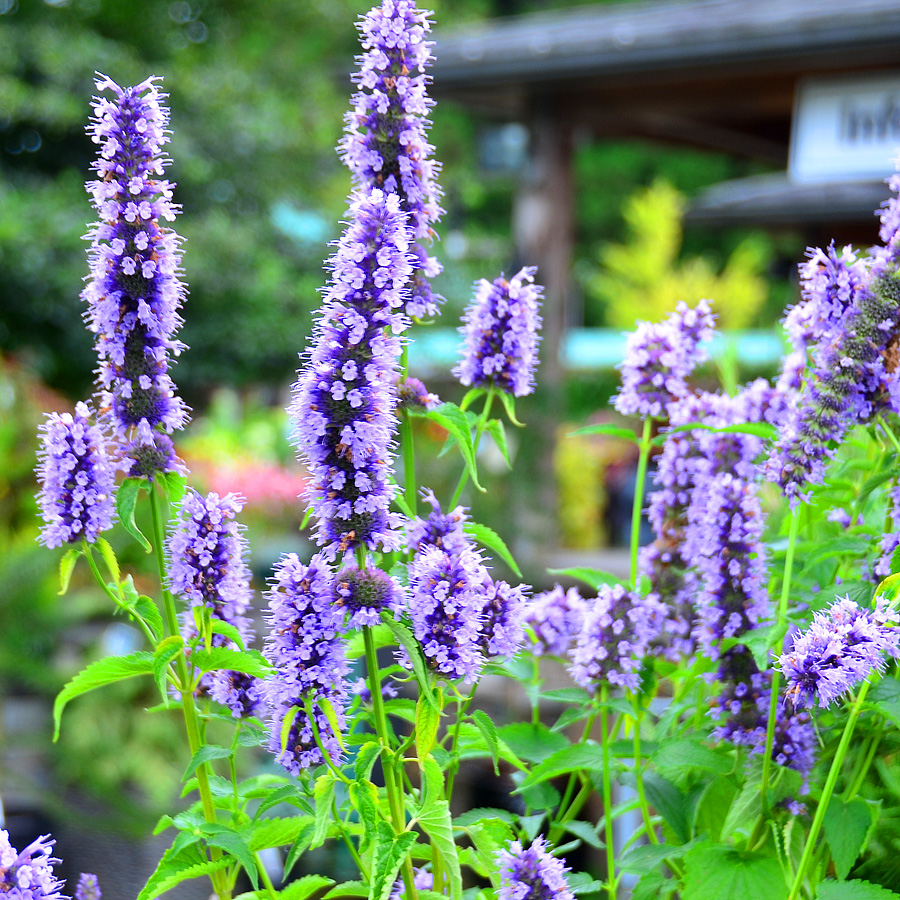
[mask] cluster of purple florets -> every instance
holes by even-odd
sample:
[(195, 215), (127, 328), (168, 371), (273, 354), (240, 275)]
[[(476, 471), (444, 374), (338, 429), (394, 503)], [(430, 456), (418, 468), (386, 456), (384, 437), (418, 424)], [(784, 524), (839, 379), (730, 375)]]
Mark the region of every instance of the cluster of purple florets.
[(416, 8), (412, 0), (385, 0), (362, 18), (359, 25), (364, 53), (359, 57), (360, 72), (353, 77), (359, 89), (353, 97), (353, 107), (346, 115), (346, 132), (338, 150), (351, 172), (356, 189), (378, 189), (397, 196), (410, 225), (412, 266), (409, 295), (403, 299), (407, 315), (418, 318), (437, 314), (439, 298), (434, 294), (428, 281), (442, 270), (437, 260), (428, 254), (426, 247), (434, 238), (433, 227), (443, 212), (439, 204), (441, 191), (436, 179), (440, 167), (432, 157), (433, 147), (428, 143), (429, 111), (433, 104), (426, 91), (433, 43), (426, 39), (431, 27), (428, 14)]
[(864, 609), (846, 597), (836, 600), (827, 610), (816, 613), (808, 629), (795, 637), (791, 649), (780, 657), (780, 667), (787, 681), (786, 696), (794, 707), (813, 706), (817, 700), (820, 706), (827, 706), (843, 695), (851, 691), (874, 672), (883, 672), (887, 656), (900, 657), (900, 618), (897, 611), (880, 601), (874, 610)]
[(88, 185), (100, 220), (89, 232), (91, 274), (82, 296), (88, 303), (86, 318), (95, 338), (100, 364), (101, 407), (109, 409), (111, 421), (133, 475), (142, 476), (179, 469), (168, 434), (184, 426), (188, 412), (168, 373), (171, 358), (185, 347), (174, 335), (182, 324), (179, 312), (186, 290), (179, 278), (181, 260), (178, 235), (159, 224), (159, 220), (173, 221), (179, 208), (171, 201), (173, 184), (163, 177), (168, 161), (160, 150), (168, 140), (168, 112), (155, 77), (125, 90), (103, 75), (95, 82), (99, 91), (112, 91), (113, 99), (96, 98), (90, 135), (101, 151), (94, 167), (99, 178)]
[(508, 848), (500, 851), (497, 856), (500, 884), (497, 900), (574, 900), (574, 895), (567, 882), (565, 860), (552, 855), (547, 842), (542, 836), (537, 836), (526, 851), (519, 841), (513, 841)]
[(565, 657), (577, 636), (581, 632), (587, 602), (574, 587), (565, 590), (557, 584), (553, 589), (535, 595), (525, 608), (524, 617), (528, 637), (526, 645), (530, 652), (537, 656)]
[(15, 900), (65, 900), (60, 893), (64, 883), (55, 875), (54, 868), (60, 861), (52, 856), (52, 851), (55, 841), (46, 836), (40, 837), (19, 853), (10, 843), (8, 831), (0, 829), (0, 892)]
[(537, 365), (538, 331), (541, 325), (540, 308), (543, 289), (534, 283), (536, 267), (525, 267), (508, 280), (502, 275), (492, 283), (484, 279), (477, 283), (474, 298), (467, 308), (460, 331), (464, 338), (463, 358), (452, 372), (464, 386), (493, 387), (519, 398), (534, 391), (534, 372)]

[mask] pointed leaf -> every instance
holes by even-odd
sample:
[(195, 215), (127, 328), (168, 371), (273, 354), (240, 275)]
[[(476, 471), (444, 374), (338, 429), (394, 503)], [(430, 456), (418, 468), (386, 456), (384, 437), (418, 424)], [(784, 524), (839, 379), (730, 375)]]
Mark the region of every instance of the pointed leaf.
[(499, 555), (507, 564), (517, 577), (522, 578), (522, 572), (502, 538), (492, 529), (487, 526), (470, 521), (466, 521), (464, 525), (464, 532), (476, 541)]
[(425, 664), (424, 656), (418, 643), (410, 630), (403, 625), (397, 622), (388, 614), (383, 612), (381, 617), (384, 624), (388, 627), (400, 644), (404, 647), (412, 664), (414, 673), (421, 693), (436, 710), (440, 709), (431, 689), (430, 680)]
[(873, 824), (877, 808), (858, 798), (846, 803), (833, 796), (825, 813), (823, 825), (838, 877), (842, 881), (846, 878), (860, 854), (864, 851), (869, 831)]
[(148, 488), (148, 484), (145, 479), (135, 478), (126, 478), (118, 489), (116, 495), (116, 502), (118, 517), (126, 531), (149, 553), (153, 549), (150, 543), (137, 526), (135, 522), (135, 511), (140, 493)]
[(475, 487), (482, 492), (486, 491), (478, 480), (474, 445), (468, 419), (465, 414), (453, 403), (443, 403), (426, 413), (426, 417), (431, 419), (445, 429), (454, 439), (459, 448), (467, 469)]
[(209, 761), (216, 759), (223, 759), (232, 756), (233, 751), (224, 747), (213, 745), (202, 745), (194, 754), (185, 772), (182, 777), (182, 782), (191, 777), (199, 766)]
[(561, 569), (547, 569), (549, 574), (576, 579), (589, 585), (592, 589), (596, 590), (603, 585), (627, 585), (625, 581), (610, 573), (603, 570), (586, 567), (573, 567)]
[(492, 419), (487, 424), (487, 429), (501, 453), (506, 463), (508, 468), (512, 468), (508, 446), (506, 437), (505, 428), (502, 421), (498, 419)]
[(585, 426), (569, 433), (567, 437), (601, 434), (608, 436), (630, 441), (638, 444), (640, 440), (633, 430), (611, 424), (605, 423), (601, 424)]
[(60, 588), (58, 595), (62, 596), (66, 594), (68, 590), (72, 574), (78, 559), (83, 553), (82, 548), (73, 546), (69, 548), (60, 560), (59, 577)]

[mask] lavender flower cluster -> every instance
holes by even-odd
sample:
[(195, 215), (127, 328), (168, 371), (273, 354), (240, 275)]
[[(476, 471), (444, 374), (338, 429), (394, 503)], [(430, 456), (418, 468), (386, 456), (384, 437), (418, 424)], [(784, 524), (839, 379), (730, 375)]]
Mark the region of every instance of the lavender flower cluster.
[(565, 860), (552, 856), (547, 841), (539, 835), (525, 851), (519, 841), (513, 841), (508, 848), (500, 851), (497, 856), (497, 863), (500, 879), (500, 887), (498, 891), (498, 900), (574, 900), (574, 894), (570, 888), (565, 876), (569, 870), (565, 865)]
[(8, 831), (0, 829), (0, 892), (8, 895), (14, 900), (66, 900), (61, 893), (63, 884), (54, 871), (54, 866), (61, 861), (51, 855), (55, 842), (46, 835), (38, 838), (19, 853), (10, 843)]
[(98, 179), (87, 184), (100, 220), (89, 231), (91, 275), (82, 295), (88, 306), (86, 316), (90, 330), (96, 335), (102, 407), (107, 410), (132, 475), (151, 477), (154, 473), (181, 470), (168, 435), (185, 424), (188, 410), (177, 395), (169, 373), (170, 359), (185, 347), (173, 336), (182, 324), (179, 313), (186, 291), (179, 277), (181, 258), (177, 234), (159, 224), (159, 220), (173, 221), (179, 209), (172, 201), (173, 184), (163, 177), (169, 161), (161, 152), (167, 140), (168, 111), (161, 101), (165, 98), (154, 77), (125, 90), (104, 75), (96, 80), (97, 91), (111, 91), (114, 99), (96, 98), (89, 132), (101, 151), (94, 166)]
[(404, 311), (413, 318), (437, 315), (439, 299), (433, 292), (428, 279), (440, 274), (441, 264), (424, 249), (434, 238), (433, 227), (443, 212), (439, 204), (441, 191), (436, 179), (440, 165), (432, 159), (433, 147), (428, 143), (429, 111), (434, 102), (426, 94), (433, 42), (426, 39), (431, 27), (428, 14), (417, 9), (412, 0), (385, 0), (362, 18), (359, 27), (364, 54), (359, 58), (360, 72), (353, 77), (359, 89), (353, 98), (353, 108), (347, 113), (345, 135), (339, 148), (342, 159), (351, 171), (356, 189), (376, 189), (398, 196), (401, 210), (408, 215), (411, 240), (410, 294), (404, 299)]

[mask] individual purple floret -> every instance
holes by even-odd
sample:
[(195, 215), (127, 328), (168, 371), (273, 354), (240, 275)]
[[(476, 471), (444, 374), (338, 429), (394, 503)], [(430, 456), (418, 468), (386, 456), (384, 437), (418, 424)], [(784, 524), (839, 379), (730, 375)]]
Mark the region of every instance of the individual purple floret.
[[(89, 133), (101, 152), (94, 166), (98, 179), (87, 184), (100, 220), (89, 230), (91, 274), (81, 297), (88, 303), (86, 316), (98, 353), (102, 408), (109, 409), (115, 435), (135, 475), (152, 475), (159, 471), (183, 471), (183, 466), (172, 454), (159, 455), (155, 436), (184, 427), (188, 409), (177, 395), (168, 371), (170, 362), (185, 346), (173, 337), (183, 322), (178, 314), (186, 293), (181, 278), (179, 237), (169, 228), (161, 227), (158, 220), (173, 221), (180, 208), (172, 202), (173, 184), (163, 177), (168, 161), (161, 149), (168, 140), (168, 111), (155, 76), (132, 88), (122, 88), (106, 76), (97, 77), (97, 91), (112, 91), (113, 99), (95, 98)], [(153, 469), (160, 463), (168, 468)]]
[(453, 370), (453, 375), (466, 387), (493, 387), (517, 397), (528, 395), (534, 391), (534, 372), (538, 363), (539, 329), (542, 321), (539, 313), (544, 288), (533, 283), (536, 267), (525, 267), (507, 281), (503, 275), (493, 282), (483, 279), (477, 283), (475, 295), (465, 312), (460, 332), (464, 337), (463, 358)]
[(664, 418), (671, 403), (688, 395), (687, 379), (695, 367), (707, 359), (706, 343), (713, 337), (714, 317), (706, 300), (701, 300), (693, 310), (681, 301), (669, 319), (661, 323), (639, 322), (635, 331), (628, 336), (625, 359), (621, 365), (622, 387), (614, 399), (615, 408), (623, 415), (641, 417)]
[(500, 878), (498, 900), (574, 900), (574, 895), (567, 882), (565, 860), (552, 855), (546, 839), (539, 835), (534, 840), (529, 848), (525, 851), (519, 841), (513, 841), (508, 848), (498, 852), (496, 861)]
[(38, 456), (37, 476), (40, 487), (37, 499), (43, 521), (39, 541), (50, 548), (81, 541), (95, 542), (101, 533), (111, 528), (114, 512), (115, 470), (107, 455), (107, 438), (100, 426), (91, 424), (91, 411), (87, 404), (79, 401), (73, 413), (51, 413), (39, 428), (42, 443)]
[(512, 586), (504, 581), (493, 581), (487, 576), (484, 585), (481, 634), (482, 652), (487, 656), (515, 657), (521, 649), (525, 640), (524, 625), (524, 617), (527, 604), (529, 587), (525, 585)]
[(352, 629), (380, 624), (381, 611), (392, 612), (399, 610), (403, 601), (403, 587), (393, 578), (370, 563), (367, 567), (361, 569), (353, 565), (343, 568), (334, 579), (334, 604), (348, 613), (347, 625)]
[[(433, 889), (433, 874), (429, 871), (416, 867), (414, 870), (414, 886), (418, 891)], [(394, 882), (394, 889), (390, 896), (389, 900), (406, 900), (406, 893), (402, 878)]]
[(408, 377), (398, 384), (398, 409), (405, 410), (423, 409), (429, 411), (440, 405), (440, 399), (436, 394), (429, 392), (421, 380), (414, 377)]
[(526, 606), (524, 613), (524, 624), (528, 629), (527, 648), (536, 656), (546, 655), (560, 657), (565, 657), (582, 628), (586, 603), (575, 587), (565, 590), (557, 584), (553, 589), (535, 595)]
[(621, 585), (602, 585), (595, 600), (586, 601), (583, 625), (571, 654), (572, 663), (570, 670), (575, 681), (591, 692), (604, 683), (634, 691), (639, 687), (641, 666), (650, 642), (654, 638), (658, 611), (652, 608), (641, 598)]
[(61, 861), (50, 854), (55, 843), (48, 835), (42, 836), (19, 852), (10, 844), (8, 831), (0, 829), (0, 892), (12, 900), (68, 900), (61, 893), (63, 882), (55, 876), (54, 866)]
[(437, 547), (451, 554), (458, 554), (473, 545), (465, 533), (464, 526), (468, 518), (465, 509), (459, 506), (446, 514), (442, 512), (439, 502), (431, 490), (423, 489), (422, 496), (432, 507), (433, 511), (424, 518), (417, 517), (411, 521), (408, 530), (407, 542), (409, 550), (416, 554), (421, 554), (429, 547)]
[(399, 378), (400, 334), (408, 325), (408, 320), (400, 311), (410, 273), (407, 232), (397, 196), (375, 191), (352, 199), (349, 223), (329, 264), (333, 275), (325, 293), (305, 367), (300, 371), (290, 412), (293, 422), (293, 439), (311, 474), (307, 495), (317, 518), (317, 540), (330, 556), (360, 548), (393, 550), (399, 548), (399, 517), (388, 510), (397, 490), (391, 479), (396, 420), (396, 384)]
[[(308, 703), (323, 746), (334, 764), (341, 760), (341, 747), (322, 704), (328, 701), (339, 727), (344, 728), (347, 697), (346, 677), (349, 670), (342, 638), (344, 611), (333, 603), (334, 577), (325, 556), (317, 553), (306, 567), (295, 554), (288, 554), (277, 563), (269, 592), (269, 631), (263, 652), (276, 673), (264, 683), (270, 714), (270, 749), (280, 764), (293, 775), (298, 775), (302, 769), (316, 766), (324, 762), (306, 707)], [(289, 716), (291, 723), (284, 737), (284, 724)]]
[(684, 556), (696, 569), (700, 591), (696, 598), (697, 618), (695, 637), (705, 652), (713, 658), (717, 656), (717, 645), (720, 640), (738, 636), (764, 623), (769, 617), (768, 581), (762, 535), (765, 523), (755, 484), (723, 472), (706, 481), (694, 494), (688, 516), (689, 523), (683, 549)]
[(468, 547), (459, 553), (450, 553), (432, 545), (415, 556), (408, 568), (410, 593), (409, 604), (414, 635), (421, 645), (427, 662), (432, 669), (449, 680), (464, 679), (472, 682), (485, 662), (481, 650), (484, 597), (484, 584), (487, 572), (478, 553)]
[[(236, 517), (243, 507), (243, 499), (234, 494), (219, 495), (213, 492), (204, 497), (190, 489), (184, 496), (167, 543), (169, 559), (169, 584), (172, 592), (188, 601), (189, 609), (183, 616), (182, 633), (187, 642), (196, 637), (197, 630), (193, 609), (208, 608), (211, 618), (236, 627), (246, 648), (253, 640), (253, 631), (247, 612), (252, 601), (251, 576), (246, 560), (248, 545)], [(242, 673), (226, 671), (216, 671), (204, 675), (200, 684), (214, 699), (230, 708), (235, 717), (258, 713), (261, 689), (256, 680)], [(212, 646), (240, 649), (230, 638), (218, 633), (212, 636)]]
[(359, 58), (360, 72), (353, 78), (359, 89), (352, 99), (353, 108), (346, 115), (345, 135), (338, 148), (342, 159), (352, 173), (355, 188), (365, 191), (374, 187), (399, 197), (402, 210), (408, 214), (412, 241), (413, 268), (405, 310), (410, 317), (436, 316), (440, 298), (434, 294), (428, 279), (440, 274), (441, 264), (425, 250), (435, 237), (434, 225), (443, 213), (438, 201), (442, 192), (436, 180), (440, 166), (432, 157), (433, 147), (428, 143), (429, 111), (433, 104), (426, 92), (432, 44), (426, 37), (432, 27), (427, 14), (417, 9), (411, 0), (384, 0), (361, 19), (359, 26), (364, 53)]
[(101, 892), (97, 876), (90, 873), (81, 873), (76, 888), (74, 895), (74, 900), (101, 900)]
[(862, 608), (846, 597), (837, 599), (827, 610), (815, 613), (808, 630), (795, 637), (791, 649), (780, 657), (780, 667), (787, 681), (786, 699), (798, 707), (813, 706), (817, 699), (820, 706), (827, 706), (841, 696), (851, 691), (874, 672), (882, 672), (886, 666), (885, 653), (896, 658), (900, 653), (900, 632), (897, 628), (899, 616), (896, 611), (880, 602), (874, 611)]

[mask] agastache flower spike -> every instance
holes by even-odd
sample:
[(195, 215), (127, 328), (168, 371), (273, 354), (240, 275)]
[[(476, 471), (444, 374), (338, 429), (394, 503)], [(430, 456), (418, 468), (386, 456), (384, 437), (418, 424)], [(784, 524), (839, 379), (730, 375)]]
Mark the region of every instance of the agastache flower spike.
[(399, 610), (404, 598), (403, 588), (395, 579), (370, 563), (365, 567), (347, 566), (337, 574), (334, 584), (334, 604), (348, 612), (347, 624), (351, 629), (380, 624), (380, 615), (381, 611), (394, 612)]
[(364, 53), (359, 57), (360, 71), (353, 78), (359, 89), (353, 98), (353, 107), (346, 115), (345, 135), (338, 148), (342, 159), (352, 173), (356, 189), (376, 188), (399, 197), (401, 209), (408, 214), (413, 243), (412, 248), (413, 270), (410, 274), (410, 295), (405, 301), (405, 310), (412, 318), (436, 315), (440, 298), (434, 295), (428, 280), (441, 272), (441, 266), (424, 248), (434, 237), (433, 227), (443, 212), (439, 204), (441, 190), (436, 180), (440, 166), (432, 158), (433, 147), (426, 141), (430, 123), (428, 113), (434, 102), (425, 94), (433, 43), (426, 38), (431, 26), (427, 13), (418, 10), (412, 0), (384, 0), (361, 19), (359, 26)]
[(525, 267), (508, 280), (502, 275), (492, 283), (483, 279), (476, 284), (475, 296), (467, 308), (459, 331), (465, 338), (462, 361), (453, 369), (453, 374), (466, 387), (493, 387), (517, 397), (528, 395), (534, 391), (534, 372), (538, 363), (537, 348), (540, 339), (538, 333), (542, 321), (539, 312), (544, 288), (534, 283), (536, 267)]
[(529, 848), (525, 851), (519, 841), (513, 841), (508, 848), (500, 851), (496, 858), (500, 877), (498, 900), (575, 900), (564, 874), (570, 870), (565, 865), (565, 860), (552, 855), (545, 837), (537, 836)]
[(90, 873), (81, 873), (76, 888), (74, 896), (74, 900), (101, 900), (101, 892), (97, 876)]
[[(334, 577), (323, 554), (316, 554), (307, 566), (294, 554), (287, 554), (276, 566), (271, 587), (268, 592), (270, 629), (263, 652), (276, 671), (265, 683), (270, 716), (270, 749), (280, 764), (293, 775), (298, 775), (302, 769), (317, 766), (324, 760), (315, 738), (314, 723), (329, 759), (337, 765), (341, 756), (340, 745), (323, 707), (325, 700), (330, 704), (339, 727), (344, 728), (347, 691), (345, 679), (349, 670), (340, 633), (344, 626), (344, 610), (333, 603)], [(292, 718), (284, 739), (285, 719)], [(312, 721), (307, 711), (307, 703), (312, 714)]]
[(167, 141), (168, 110), (155, 76), (132, 88), (122, 88), (106, 76), (97, 77), (97, 90), (113, 92), (113, 99), (97, 98), (93, 104), (94, 115), (88, 130), (94, 142), (100, 145), (100, 156), (93, 166), (99, 178), (87, 184), (100, 220), (90, 228), (90, 275), (81, 297), (89, 304), (85, 316), (94, 335), (100, 364), (98, 369), (102, 405), (108, 412), (132, 475), (152, 477), (156, 472), (184, 471), (173, 451), (169, 434), (185, 425), (188, 410), (177, 395), (168, 372), (171, 356), (180, 353), (185, 346), (173, 336), (183, 323), (178, 312), (187, 293), (181, 279), (179, 236), (159, 224), (159, 220), (173, 221), (179, 208), (171, 201), (173, 184), (163, 177), (169, 161), (160, 150)]
[(55, 875), (54, 866), (61, 861), (50, 854), (55, 842), (46, 835), (38, 838), (19, 853), (10, 843), (8, 831), (0, 829), (0, 893), (14, 900), (68, 900), (60, 892), (63, 886), (62, 881)]
[(397, 488), (390, 481), (396, 426), (396, 384), (399, 376), (400, 334), (410, 323), (401, 311), (411, 270), (406, 225), (397, 196), (377, 191), (355, 197), (350, 206), (351, 219), (330, 262), (332, 273), (305, 366), (299, 373), (290, 413), (293, 419), (293, 440), (309, 468), (311, 478), (307, 495), (317, 518), (317, 539), (331, 557), (363, 547), (373, 550), (399, 548), (399, 517), (388, 510)]
[[(246, 614), (252, 601), (249, 567), (246, 562), (247, 543), (236, 517), (243, 507), (243, 499), (233, 494), (220, 496), (212, 492), (205, 497), (192, 490), (186, 493), (167, 543), (169, 559), (169, 581), (172, 592), (184, 598), (191, 605), (184, 617), (182, 631), (186, 641), (197, 635), (193, 608), (206, 607), (212, 618), (236, 627), (246, 648), (254, 638), (251, 624)], [(204, 675), (199, 685), (215, 699), (230, 708), (234, 716), (253, 715), (258, 711), (261, 687), (256, 679), (238, 672), (217, 671)], [(212, 645), (239, 649), (233, 641), (217, 632), (212, 638)]]
[(42, 441), (37, 472), (40, 489), (37, 499), (44, 522), (40, 536), (41, 543), (51, 548), (83, 540), (94, 543), (101, 533), (111, 528), (114, 511), (114, 469), (106, 450), (107, 439), (100, 425), (91, 424), (91, 411), (87, 404), (78, 402), (74, 413), (50, 414), (39, 430)]
[(565, 590), (557, 584), (552, 590), (539, 593), (532, 598), (524, 610), (524, 625), (528, 626), (533, 637), (529, 636), (527, 640), (527, 648), (536, 656), (546, 655), (564, 657), (581, 631), (587, 604), (575, 587)]
[(696, 366), (703, 362), (708, 355), (704, 345), (712, 338), (714, 317), (706, 300), (701, 300), (695, 308), (689, 308), (683, 301), (678, 304), (674, 313), (663, 323), (639, 322), (636, 330), (628, 336), (625, 359), (621, 365), (622, 387), (614, 399), (614, 406), (623, 415), (630, 416), (664, 418), (671, 403), (688, 395), (687, 379)]

